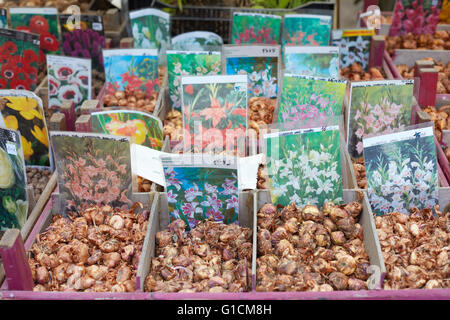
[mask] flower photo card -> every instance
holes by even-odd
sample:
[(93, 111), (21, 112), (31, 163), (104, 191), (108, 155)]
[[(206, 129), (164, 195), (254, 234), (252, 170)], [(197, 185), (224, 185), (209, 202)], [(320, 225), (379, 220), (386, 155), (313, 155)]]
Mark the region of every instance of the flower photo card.
[(400, 36), (408, 34), (406, 33), (411, 33), (417, 36), (421, 34), (434, 34), (439, 20), (442, 4), (442, 0), (397, 0), (393, 10), (392, 21), (389, 31), (389, 36)]
[(210, 152), (220, 153), (224, 151), (233, 155), (246, 156), (246, 145), (245, 140), (247, 129), (247, 75), (219, 75), (217, 76), (192, 76), (182, 77), (182, 108), (184, 135), (183, 139), (185, 152), (205, 153)]
[(91, 99), (92, 74), (91, 69), (91, 59), (69, 57), (63, 56), (47, 55), (47, 65), (48, 95), (48, 108), (51, 110), (58, 110), (64, 100), (72, 100), (75, 104), (75, 110), (79, 109), (84, 101)]
[(14, 29), (34, 33), (40, 35), (40, 40), (39, 63), (45, 64), (46, 60), (45, 59), (46, 54), (59, 54), (60, 40), (58, 25), (58, 13), (57, 8), (10, 8), (9, 10), (11, 25), (11, 29)]
[(292, 45), (299, 46), (328, 46), (330, 42), (330, 35), (332, 27), (332, 17), (325, 15), (295, 14), (286, 14), (284, 17), (282, 40), (282, 46), (288, 46)]
[(134, 43), (134, 48), (150, 49), (158, 49), (159, 55), (159, 60), (160, 64), (165, 62), (165, 54), (170, 42), (170, 14), (163, 11), (151, 8), (147, 8), (129, 12), (130, 21)]
[(338, 203), (343, 202), (343, 196), (339, 134), (339, 126), (333, 125), (326, 127), (316, 127), (308, 129), (298, 129), (289, 131), (275, 132), (264, 135), (266, 160), (269, 180), (269, 187), (273, 204), (284, 206), (293, 203), (300, 207), (313, 203), (321, 208), (325, 202), (331, 201)]
[(101, 134), (51, 131), (52, 144), (58, 176), (58, 186), (63, 210), (62, 214), (69, 212), (79, 212), (94, 204), (99, 205), (108, 204), (114, 207), (121, 207), (126, 208), (131, 204), (132, 184), (130, 147), (130, 141), (128, 137), (121, 137)]
[(167, 61), (168, 81), (169, 95), (173, 110), (174, 109), (181, 110), (181, 98), (182, 94), (181, 79), (184, 76), (194, 76), (217, 75), (221, 73), (221, 52), (211, 51), (183, 51), (167, 50)]
[(322, 77), (329, 77), (339, 79), (339, 47), (325, 46), (285, 46), (283, 52), (283, 57), (284, 69), (289, 71), (290, 74), (306, 75)]
[(215, 157), (208, 155), (202, 155), (202, 161), (190, 161), (190, 155), (172, 155), (161, 157), (163, 165), (165, 178), (169, 212), (169, 222), (180, 218), (186, 223), (187, 229), (194, 228), (198, 222), (212, 217), (216, 221), (228, 224), (238, 222), (239, 212), (239, 203), (238, 172), (236, 163), (236, 159), (228, 161), (225, 157)]
[(121, 136), (126, 136), (130, 137), (132, 143), (143, 145), (158, 150), (162, 150), (163, 140), (163, 128), (162, 121), (158, 118), (147, 113), (138, 111), (122, 110), (113, 110), (109, 111), (91, 112), (92, 132)]
[(25, 90), (0, 90), (0, 113), (7, 128), (19, 131), (26, 166), (31, 166), (50, 167), (51, 164), (48, 133), (42, 102), (42, 100), (32, 92)]
[(340, 47), (340, 63), (339, 61), (340, 68), (343, 68), (351, 66), (355, 63), (361, 66), (364, 71), (368, 71), (369, 67), (370, 45), (372, 37), (375, 34), (373, 29), (351, 29), (347, 30), (332, 30), (332, 45)]
[(157, 49), (111, 49), (109, 50), (103, 50), (103, 54), (105, 74), (105, 78), (107, 94), (113, 95), (117, 91), (139, 90), (145, 93), (145, 98), (149, 98), (159, 91), (158, 64)]
[(0, 29), (0, 89), (34, 90), (37, 86), (38, 68), (38, 64), (40, 36), (36, 34), (32, 34), (27, 32), (7, 29)]
[(102, 49), (106, 47), (103, 22), (102, 16), (96, 15), (90, 15), (84, 14), (80, 15), (80, 28), (75, 28), (73, 24), (68, 23), (71, 16), (70, 14), (60, 14), (59, 17), (62, 35), (62, 47), (65, 55), (67, 56), (91, 59), (92, 61), (92, 69), (102, 73), (104, 72), (104, 66), (102, 53)]
[(0, 8), (0, 29), (4, 29), (3, 28), (7, 29), (8, 27), (7, 10), (3, 8)]
[(370, 134), (390, 133), (397, 129), (402, 129), (410, 124), (413, 93), (413, 80), (387, 80), (383, 81), (373, 81), (351, 82), (350, 87), (350, 99), (346, 118), (347, 140), (348, 151), (352, 159), (356, 160), (363, 157), (363, 145), (362, 138)]
[(181, 51), (213, 51), (223, 45), (223, 40), (220, 36), (215, 33), (206, 31), (196, 31), (192, 32), (187, 32), (176, 36), (171, 39), (171, 49)]
[(337, 116), (341, 114), (347, 81), (330, 78), (325, 78), (288, 74), (284, 74), (281, 94), (277, 115), (277, 123), (291, 123), (300, 121), (305, 122), (326, 121), (326, 119)]
[(231, 75), (248, 74), (248, 90), (249, 98), (254, 97), (276, 98), (278, 90), (278, 76), (280, 68), (280, 45), (227, 45), (223, 47), (223, 56), (226, 74)]
[(404, 131), (369, 137), (363, 139), (365, 164), (368, 186), (369, 201), (373, 211), (377, 215), (382, 215), (391, 212), (400, 212), (409, 214), (411, 208), (416, 207), (420, 210), (425, 208), (432, 209), (438, 202), (438, 180), (436, 155), (433, 128), (431, 124), (428, 126), (416, 129), (408, 128)]
[(233, 12), (231, 44), (277, 44), (280, 42), (281, 20), (281, 16), (265, 14), (242, 12)]
[(15, 130), (0, 128), (0, 231), (9, 228), (14, 228), (21, 229), (26, 222), (28, 209), (28, 202), (26, 190), (27, 185), (25, 163), (21, 145), (20, 133)]

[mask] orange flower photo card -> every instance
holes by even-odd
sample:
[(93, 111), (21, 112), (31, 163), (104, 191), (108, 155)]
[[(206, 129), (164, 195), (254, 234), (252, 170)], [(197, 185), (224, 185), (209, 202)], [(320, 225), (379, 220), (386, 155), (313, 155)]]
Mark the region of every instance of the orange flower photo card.
[(127, 207), (131, 204), (132, 184), (130, 144), (130, 137), (121, 137), (101, 134), (70, 132), (51, 132), (51, 141), (54, 154), (56, 167), (58, 174), (58, 182), (60, 197), (64, 208), (63, 213), (78, 212), (94, 204), (99, 205), (106, 204), (116, 207)]
[(225, 150), (227, 154), (245, 156), (246, 152), (247, 112), (247, 88), (248, 82), (247, 75), (217, 75), (215, 76), (190, 76), (182, 77), (182, 107), (184, 134), (184, 144), (185, 152), (208, 153), (221, 153)]

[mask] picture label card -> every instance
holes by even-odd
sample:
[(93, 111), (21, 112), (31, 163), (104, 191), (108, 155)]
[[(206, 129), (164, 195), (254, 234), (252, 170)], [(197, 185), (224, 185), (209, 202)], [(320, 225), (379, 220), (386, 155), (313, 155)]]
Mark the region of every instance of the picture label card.
[[(186, 160), (190, 155), (172, 155), (169, 157), (162, 156), (162, 161), (164, 169), (169, 210), (169, 220), (182, 219), (189, 228), (194, 228), (199, 221), (207, 219), (211, 217), (216, 221), (220, 221), (228, 224), (233, 223), (237, 223), (239, 214), (239, 200), (238, 173), (236, 163), (236, 159), (230, 160), (229, 164), (223, 162), (224, 157), (216, 157), (210, 155), (202, 155), (202, 158), (208, 158), (208, 160), (199, 162)], [(217, 162), (213, 160), (217, 158)]]
[(437, 164), (434, 140), (433, 126), (416, 129), (408, 129), (404, 131), (371, 137), (363, 138), (365, 164), (368, 186), (369, 199), (372, 209), (376, 215), (382, 215), (391, 212), (400, 212), (409, 214), (411, 208), (415, 206), (419, 209), (432, 208), (438, 203), (438, 183)]
[(370, 48), (371, 39), (374, 34), (374, 29), (350, 29), (346, 30), (332, 30), (332, 45), (340, 47), (340, 68), (343, 68), (351, 66), (355, 63), (360, 65), (364, 71), (368, 71), (369, 64)]
[(276, 205), (285, 206), (294, 202), (298, 207), (303, 207), (308, 204), (313, 204), (321, 208), (325, 202), (331, 201), (338, 203), (343, 201), (340, 149), (339, 138), (339, 128), (337, 125), (321, 128), (300, 129), (288, 131), (271, 133), (264, 135), (269, 183), (272, 201)]
[(63, 56), (47, 55), (47, 75), (49, 92), (48, 97), (48, 105), (49, 109), (59, 110), (63, 100), (72, 100), (75, 104), (75, 111), (82, 105), (83, 101), (91, 99), (92, 85), (92, 80), (91, 59), (77, 58)]
[(228, 45), (223, 47), (224, 57), (226, 72), (229, 75), (248, 74), (248, 88), (249, 98), (254, 97), (276, 98), (278, 89), (278, 75), (280, 68), (280, 45)]
[(0, 29), (0, 63), (1, 67), (0, 74), (0, 89), (33, 90), (35, 90), (37, 84), (40, 37), (39, 35), (21, 31), (6, 29)]
[(103, 22), (102, 16), (94, 15), (80, 15), (80, 29), (74, 28), (74, 24), (68, 23), (69, 19), (72, 15), (68, 14), (59, 14), (59, 18), (62, 35), (62, 42), (64, 54), (68, 56), (91, 59), (92, 61), (92, 69), (102, 73), (104, 72), (104, 65), (102, 51), (106, 46)]
[(232, 35), (231, 44), (276, 44), (280, 42), (281, 20), (281, 16), (265, 14), (242, 12), (233, 12), (232, 29)]
[(51, 166), (50, 159), (49, 142), (47, 126), (41, 99), (32, 92), (25, 90), (0, 90), (0, 105), (1, 115), (7, 128), (19, 131), (26, 165), (47, 167)]
[(28, 202), (26, 190), (27, 185), (25, 163), (21, 145), (21, 141), (19, 132), (15, 130), (0, 128), (0, 231), (9, 228), (14, 228), (21, 229), (26, 222), (28, 210)]
[(128, 137), (120, 137), (100, 134), (52, 131), (51, 136), (52, 144), (58, 175), (58, 182), (60, 197), (64, 208), (62, 213), (73, 212), (79, 212), (94, 204), (98, 205), (108, 204), (114, 207), (127, 207), (131, 204), (132, 182), (131, 167), (130, 142)]
[(245, 156), (246, 145), (245, 140), (247, 128), (247, 88), (248, 84), (246, 75), (220, 75), (218, 76), (192, 76), (182, 77), (182, 86), (183, 90), (182, 99), (183, 129), (184, 127), (184, 144), (185, 152), (209, 152), (220, 153), (225, 151), (234, 155)]
[(133, 90), (141, 93), (141, 96), (148, 98), (159, 92), (158, 63), (157, 49), (110, 49), (108, 50), (103, 50), (103, 54), (105, 74), (105, 78), (107, 93), (113, 95), (118, 91)]
[(188, 51), (207, 51), (214, 50), (219, 47), (223, 45), (223, 39), (218, 35), (216, 33), (204, 31), (196, 31), (192, 32), (187, 32), (176, 36), (171, 39), (171, 50)]
[(284, 49), (283, 62), (284, 60), (284, 69), (289, 71), (290, 74), (306, 75), (322, 77), (329, 77), (339, 79), (339, 47), (321, 46), (286, 46)]
[(213, 51), (183, 51), (167, 50), (168, 83), (170, 100), (174, 109), (181, 110), (181, 99), (182, 95), (181, 78), (184, 76), (217, 75), (221, 72), (221, 52)]
[(350, 87), (350, 100), (347, 115), (347, 143), (350, 156), (354, 159), (360, 159), (363, 155), (363, 147), (362, 138), (370, 134), (379, 134), (383, 132), (388, 133), (398, 129), (406, 128), (410, 123), (413, 93), (413, 80), (386, 80), (384, 81), (373, 81), (351, 82)]
[(282, 42), (283, 46), (295, 45), (304, 46), (328, 46), (330, 41), (330, 35), (332, 27), (332, 17), (325, 15), (294, 14), (286, 14), (284, 17), (283, 31)]
[(330, 78), (325, 78), (287, 74), (285, 74), (283, 80), (282, 91), (277, 114), (277, 123), (296, 122), (300, 121), (305, 122), (313, 122), (319, 120), (325, 121), (327, 119), (341, 114), (346, 85), (346, 81)]
[(146, 9), (136, 10), (129, 13), (133, 39), (134, 41), (134, 48), (142, 48), (149, 49), (147, 48), (158, 49), (159, 55), (159, 63), (165, 61), (165, 54), (170, 42), (170, 14), (160, 10), (147, 8)]
[(125, 110), (110, 110), (112, 111), (91, 112), (92, 130), (94, 132), (120, 136), (130, 136), (131, 142), (158, 150), (162, 150), (163, 140), (163, 128), (162, 121), (158, 118), (144, 112)]

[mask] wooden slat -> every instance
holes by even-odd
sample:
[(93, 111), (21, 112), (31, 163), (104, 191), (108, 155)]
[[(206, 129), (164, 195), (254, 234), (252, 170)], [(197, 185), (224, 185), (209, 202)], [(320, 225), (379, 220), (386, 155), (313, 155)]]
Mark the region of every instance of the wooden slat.
[(34, 282), (32, 278), (31, 270), (26, 257), (23, 240), (19, 229), (8, 229), (3, 236), (0, 242), (0, 254), (6, 275), (6, 279), (9, 290), (33, 290)]

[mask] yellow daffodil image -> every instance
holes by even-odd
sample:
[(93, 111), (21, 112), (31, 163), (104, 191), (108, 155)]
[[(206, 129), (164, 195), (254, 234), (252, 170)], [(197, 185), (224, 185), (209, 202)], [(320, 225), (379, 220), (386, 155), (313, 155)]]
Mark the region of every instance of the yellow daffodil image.
[(22, 117), (27, 120), (31, 120), (35, 117), (39, 119), (43, 119), (43, 115), (40, 113), (37, 100), (32, 98), (24, 97), (8, 97), (9, 103), (6, 103), (8, 107), (19, 112)]
[(13, 186), (15, 181), (14, 171), (13, 170), (13, 166), (9, 157), (7, 153), (1, 148), (0, 149), (0, 188), (5, 189), (7, 189)]
[(24, 136), (21, 136), (22, 147), (22, 149), (23, 147), (24, 157), (27, 161), (29, 159), (31, 155), (33, 155), (34, 152), (32, 148), (32, 143), (28, 141), (27, 140)]
[(35, 138), (43, 144), (48, 148), (49, 147), (49, 143), (48, 138), (47, 131), (45, 127), (41, 130), (37, 125), (34, 125), (34, 131), (32, 128), (31, 132)]
[(10, 115), (6, 117), (5, 116), (4, 120), (6, 127), (10, 129), (17, 130), (18, 128), (18, 122), (17, 118), (13, 115)]
[(146, 139), (147, 133), (148, 135), (148, 130), (144, 121), (139, 119), (135, 119), (133, 120), (129, 120), (125, 122), (114, 120), (108, 123), (106, 126), (107, 131), (111, 134), (123, 136), (135, 137), (135, 144), (143, 144)]

